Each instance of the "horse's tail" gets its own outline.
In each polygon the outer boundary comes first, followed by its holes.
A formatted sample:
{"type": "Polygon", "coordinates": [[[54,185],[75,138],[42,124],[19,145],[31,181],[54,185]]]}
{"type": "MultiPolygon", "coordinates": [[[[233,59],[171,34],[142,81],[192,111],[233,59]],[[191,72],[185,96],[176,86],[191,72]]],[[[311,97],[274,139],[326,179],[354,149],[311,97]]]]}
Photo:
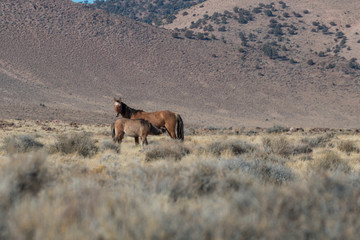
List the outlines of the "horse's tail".
{"type": "Polygon", "coordinates": [[[177,115],[177,130],[176,128],[177,134],[177,139],[181,139],[179,140],[184,141],[184,126],[183,121],[180,115],[178,113],[177,115]]]}
{"type": "Polygon", "coordinates": [[[159,135],[163,133],[163,132],[167,130],[162,128],[160,129],[158,128],[153,125],[149,122],[148,122],[150,129],[150,133],[148,134],[153,135],[159,135]]]}
{"type": "Polygon", "coordinates": [[[111,132],[113,140],[115,141],[115,130],[114,123],[112,123],[111,126],[111,132]]]}

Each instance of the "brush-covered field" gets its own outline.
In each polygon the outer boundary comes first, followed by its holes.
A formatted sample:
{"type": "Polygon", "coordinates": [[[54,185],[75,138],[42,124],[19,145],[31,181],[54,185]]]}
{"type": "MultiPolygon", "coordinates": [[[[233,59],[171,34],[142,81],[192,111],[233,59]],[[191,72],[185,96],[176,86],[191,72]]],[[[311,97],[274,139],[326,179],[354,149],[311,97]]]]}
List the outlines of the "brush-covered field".
{"type": "Polygon", "coordinates": [[[126,137],[120,147],[112,142],[109,125],[86,125],[54,121],[0,120],[0,239],[358,239],[360,226],[360,135],[357,130],[325,129],[308,129],[289,132],[286,128],[279,126],[267,129],[185,129],[185,139],[183,143],[172,140],[166,135],[148,137],[149,145],[144,148],[134,145],[134,138],[126,137]]]}

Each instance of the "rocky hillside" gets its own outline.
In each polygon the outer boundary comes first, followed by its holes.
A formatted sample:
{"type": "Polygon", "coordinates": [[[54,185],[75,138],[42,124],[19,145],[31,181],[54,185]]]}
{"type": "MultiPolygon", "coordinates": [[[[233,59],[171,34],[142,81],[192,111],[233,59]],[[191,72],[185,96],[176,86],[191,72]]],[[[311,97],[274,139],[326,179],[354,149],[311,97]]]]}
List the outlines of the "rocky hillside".
{"type": "MultiPolygon", "coordinates": [[[[297,10],[294,5],[287,3],[288,8],[283,8],[279,2],[271,6],[262,5],[259,13],[252,12],[259,4],[249,3],[236,9],[232,6],[225,12],[218,8],[218,18],[211,20],[215,11],[205,10],[209,1],[188,10],[188,15],[180,11],[181,16],[195,16],[204,20],[204,14],[192,12],[198,9],[204,9],[209,18],[192,27],[193,35],[187,32],[198,20],[192,18],[188,26],[178,16],[172,25],[165,29],[142,23],[68,0],[21,0],[17,1],[5,0],[0,2],[0,93],[2,97],[0,108],[0,118],[60,119],[69,121],[109,123],[115,119],[112,105],[114,96],[121,96],[128,105],[150,111],[170,109],[182,115],[186,125],[227,126],[270,126],[276,124],[291,126],[356,127],[359,123],[359,74],[355,59],[352,67],[349,62],[353,56],[343,58],[348,48],[356,49],[349,44],[355,41],[356,32],[352,35],[346,32],[357,28],[355,21],[347,23],[351,27],[339,28],[345,23],[334,20],[335,26],[320,16],[314,26],[310,17],[317,16],[310,7],[297,10]],[[347,38],[337,55],[332,44],[304,41],[307,34],[320,39],[337,39],[339,45],[344,38],[336,35],[342,31],[347,38]],[[236,16],[247,14],[244,10],[249,11],[252,17],[247,23],[240,23],[236,16]],[[325,34],[321,25],[326,25],[332,34],[325,34]],[[214,31],[204,31],[210,24],[214,26],[214,31]],[[265,10],[271,10],[276,17],[268,16],[265,10]],[[279,27],[283,34],[277,35],[279,27]],[[302,17],[295,16],[294,12],[299,13],[302,17]],[[286,11],[291,17],[283,16],[286,11]],[[310,58],[315,64],[309,64],[310,58]]],[[[355,14],[349,10],[349,16],[356,20],[355,14]]]]}

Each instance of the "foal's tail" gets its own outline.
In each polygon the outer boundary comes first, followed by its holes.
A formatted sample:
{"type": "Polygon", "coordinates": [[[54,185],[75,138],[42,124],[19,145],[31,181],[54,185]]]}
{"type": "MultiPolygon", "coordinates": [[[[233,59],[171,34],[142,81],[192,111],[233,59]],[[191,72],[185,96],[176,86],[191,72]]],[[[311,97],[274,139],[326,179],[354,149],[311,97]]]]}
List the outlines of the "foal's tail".
{"type": "Polygon", "coordinates": [[[180,115],[178,113],[177,116],[177,139],[181,139],[179,140],[184,141],[184,126],[183,121],[180,115]]]}

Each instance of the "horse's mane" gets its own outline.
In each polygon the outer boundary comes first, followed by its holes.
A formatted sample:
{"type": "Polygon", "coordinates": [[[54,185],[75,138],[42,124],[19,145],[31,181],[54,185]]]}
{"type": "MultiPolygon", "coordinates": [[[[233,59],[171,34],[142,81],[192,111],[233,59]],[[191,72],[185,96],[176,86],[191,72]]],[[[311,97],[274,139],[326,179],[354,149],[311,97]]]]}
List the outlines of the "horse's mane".
{"type": "Polygon", "coordinates": [[[142,110],[140,110],[132,108],[127,105],[126,105],[123,101],[121,105],[122,107],[121,113],[122,112],[124,116],[124,117],[129,118],[131,118],[131,114],[132,115],[139,112],[145,112],[142,110]]]}

